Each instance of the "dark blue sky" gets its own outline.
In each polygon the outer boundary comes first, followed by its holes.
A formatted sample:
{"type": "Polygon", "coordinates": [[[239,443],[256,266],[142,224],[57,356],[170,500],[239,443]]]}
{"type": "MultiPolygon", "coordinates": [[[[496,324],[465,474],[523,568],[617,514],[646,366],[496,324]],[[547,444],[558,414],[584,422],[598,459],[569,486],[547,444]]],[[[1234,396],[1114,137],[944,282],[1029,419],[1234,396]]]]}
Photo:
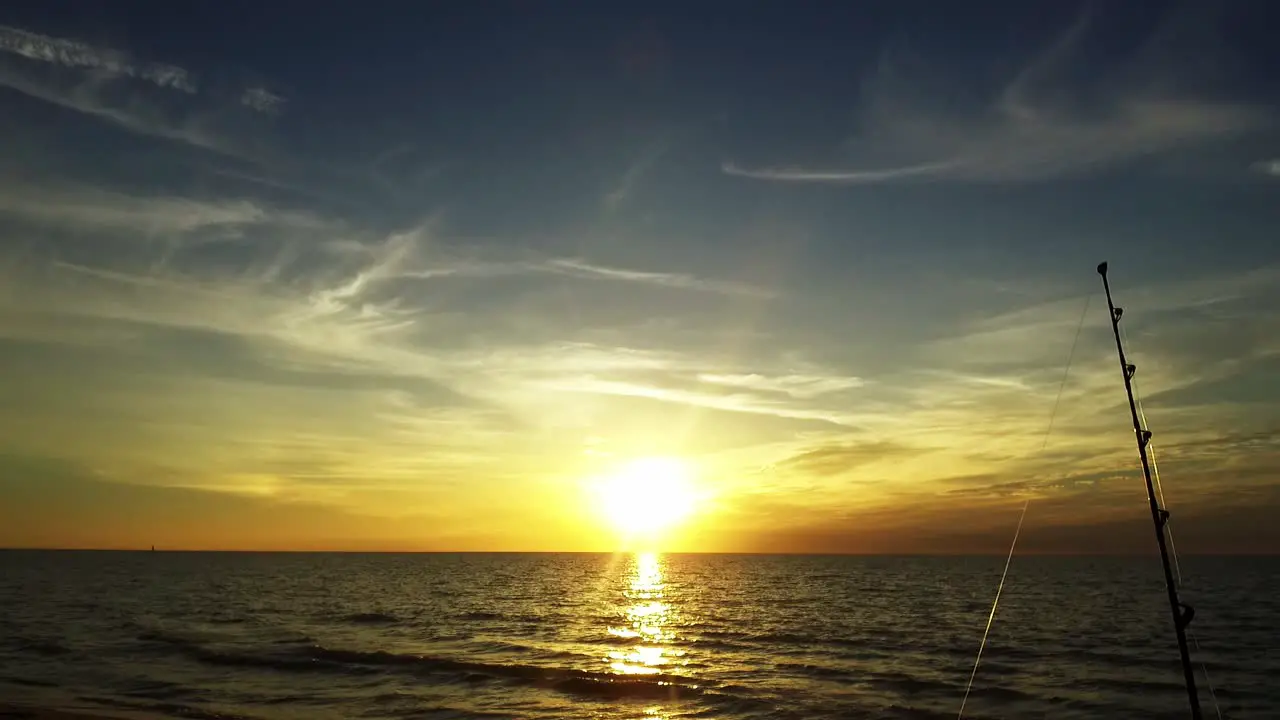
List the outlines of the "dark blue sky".
{"type": "Polygon", "coordinates": [[[0,272],[0,334],[29,400],[50,393],[40,431],[12,416],[11,453],[99,469],[106,479],[305,503],[380,517],[399,506],[457,507],[456,543],[526,545],[490,530],[523,510],[500,506],[483,522],[449,479],[464,475],[495,491],[514,482],[557,507],[591,458],[677,454],[705,464],[708,538],[754,532],[809,537],[836,516],[902,506],[903,528],[927,500],[955,492],[996,504],[1013,478],[1080,516],[1111,497],[1061,480],[1128,470],[1127,445],[1096,446],[1124,421],[1096,303],[1083,336],[1081,380],[1066,385],[1063,453],[1081,453],[1066,471],[1020,451],[1041,431],[1097,261],[1109,259],[1132,308],[1137,353],[1150,352],[1152,392],[1182,447],[1184,467],[1220,489],[1276,466],[1272,445],[1243,470],[1224,461],[1231,438],[1280,428],[1276,370],[1280,274],[1280,62],[1267,3],[942,3],[921,1],[826,3],[267,3],[17,2],[0,9],[0,272]],[[772,503],[800,503],[805,532],[765,520],[772,503]],[[814,474],[786,461],[833,452],[846,470],[814,474]],[[850,508],[847,489],[856,481],[876,489],[850,508]],[[792,468],[767,481],[746,468],[792,468]]]}

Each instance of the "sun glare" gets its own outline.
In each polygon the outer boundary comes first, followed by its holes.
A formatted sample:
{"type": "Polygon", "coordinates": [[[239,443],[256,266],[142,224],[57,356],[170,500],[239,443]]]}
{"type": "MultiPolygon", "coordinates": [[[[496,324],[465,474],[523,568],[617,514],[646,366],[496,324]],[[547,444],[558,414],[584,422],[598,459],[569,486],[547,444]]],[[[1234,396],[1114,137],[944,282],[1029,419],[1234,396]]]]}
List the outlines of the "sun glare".
{"type": "Polygon", "coordinates": [[[693,511],[695,497],[691,481],[691,472],[688,464],[676,458],[645,458],[631,461],[601,479],[597,487],[599,508],[603,515],[616,530],[626,535],[655,535],[680,523],[693,511]]]}

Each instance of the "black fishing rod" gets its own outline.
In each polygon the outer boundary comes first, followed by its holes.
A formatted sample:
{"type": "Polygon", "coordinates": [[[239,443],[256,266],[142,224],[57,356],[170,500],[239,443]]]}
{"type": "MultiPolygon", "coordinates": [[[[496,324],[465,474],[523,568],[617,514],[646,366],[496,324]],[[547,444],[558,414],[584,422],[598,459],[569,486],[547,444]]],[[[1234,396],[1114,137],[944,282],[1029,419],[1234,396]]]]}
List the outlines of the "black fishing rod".
{"type": "Polygon", "coordinates": [[[1136,372],[1136,366],[1127,362],[1120,336],[1119,324],[1124,310],[1115,306],[1112,300],[1107,274],[1108,265],[1105,261],[1096,268],[1102,278],[1109,308],[1112,327],[1127,394],[1151,512],[1163,567],[1168,597],[1172,614],[1192,716],[1193,720],[1203,720],[1185,631],[1195,614],[1193,608],[1180,602],[1168,553],[1165,528],[1170,516],[1170,512],[1160,506],[1154,489],[1151,469],[1147,451],[1152,435],[1151,431],[1143,427],[1134,397],[1131,380],[1136,372]]]}

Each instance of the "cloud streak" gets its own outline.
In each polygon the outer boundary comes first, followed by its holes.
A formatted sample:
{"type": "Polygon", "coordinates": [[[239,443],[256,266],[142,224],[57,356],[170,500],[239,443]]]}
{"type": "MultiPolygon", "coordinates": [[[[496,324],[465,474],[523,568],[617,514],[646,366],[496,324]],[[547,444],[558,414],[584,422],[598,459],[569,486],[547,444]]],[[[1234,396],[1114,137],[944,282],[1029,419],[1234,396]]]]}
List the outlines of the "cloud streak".
{"type": "Polygon", "coordinates": [[[670,148],[670,140],[663,139],[649,144],[632,164],[628,168],[614,189],[607,194],[604,199],[604,207],[607,212],[614,212],[624,205],[634,193],[637,186],[645,174],[649,172],[655,164],[670,148]]]}
{"type": "Polygon", "coordinates": [[[535,266],[538,270],[580,278],[608,280],[725,294],[759,297],[771,297],[773,292],[742,283],[705,279],[682,273],[642,271],[593,264],[580,259],[554,259],[541,266],[535,266]]]}
{"type": "Polygon", "coordinates": [[[1201,97],[1191,91],[1177,91],[1178,70],[1159,66],[1160,44],[1173,43],[1170,33],[1158,34],[1155,44],[1123,66],[1111,69],[1108,80],[1096,86],[1083,86],[1069,79],[1085,59],[1077,52],[1088,29],[1083,19],[1015,76],[987,106],[964,113],[933,99],[929,83],[906,76],[887,59],[865,85],[860,132],[847,143],[851,154],[906,159],[906,163],[893,161],[840,163],[830,167],[748,167],[736,162],[724,162],[722,170],[725,175],[777,182],[844,184],[871,184],[934,181],[977,182],[1032,182],[1083,174],[1147,157],[1241,135],[1266,127],[1271,116],[1258,106],[1201,97]]]}
{"type": "Polygon", "coordinates": [[[816,408],[807,408],[748,393],[740,393],[729,395],[705,393],[656,385],[604,379],[588,376],[577,378],[560,378],[547,382],[543,387],[553,391],[651,399],[676,404],[738,413],[757,414],[795,420],[814,421],[836,425],[848,425],[853,421],[841,412],[816,408]]]}
{"type": "Polygon", "coordinates": [[[118,233],[137,239],[177,241],[202,231],[223,230],[227,237],[239,237],[238,230],[262,226],[320,229],[324,223],[320,218],[303,211],[284,211],[247,199],[199,199],[174,195],[164,196],[133,195],[86,186],[47,185],[36,182],[0,182],[0,213],[47,227],[58,227],[83,231],[118,233]]]}
{"type": "Polygon", "coordinates": [[[962,164],[956,160],[880,170],[823,170],[798,167],[756,168],[744,168],[735,163],[726,161],[721,167],[723,174],[751,179],[806,183],[846,183],[851,184],[885,182],[918,178],[935,178],[946,173],[961,170],[962,164]]]}
{"type": "MultiPolygon", "coordinates": [[[[482,256],[443,240],[431,223],[381,236],[334,219],[245,199],[131,195],[87,186],[0,184],[0,215],[18,219],[39,230],[53,229],[93,239],[103,250],[77,261],[59,260],[39,269],[54,283],[11,296],[23,307],[41,307],[52,312],[269,339],[341,363],[357,363],[392,372],[431,377],[440,372],[464,372],[468,361],[441,348],[430,354],[417,344],[437,326],[450,328],[452,344],[486,326],[457,322],[449,305],[458,297],[486,293],[479,287],[458,280],[486,279],[501,293],[504,279],[582,279],[571,293],[586,296],[608,291],[591,285],[611,285],[727,295],[769,296],[762,288],[687,274],[634,270],[569,258],[531,258],[527,252],[508,259],[489,251],[482,256]],[[222,243],[227,261],[209,267],[195,261],[210,243],[222,243]],[[148,243],[124,253],[109,252],[114,243],[148,243]]],[[[36,269],[31,259],[8,269],[17,289],[21,276],[36,269]]],[[[496,304],[494,323],[505,326],[511,310],[496,304]]],[[[565,285],[541,282],[536,293],[564,292],[565,285]]],[[[791,380],[791,390],[803,394],[821,386],[791,380]]],[[[561,355],[559,370],[568,370],[578,361],[561,355]]]]}
{"type": "Polygon", "coordinates": [[[799,399],[811,399],[823,395],[861,387],[864,383],[861,378],[853,377],[801,375],[792,374],[775,377],[766,376],[757,373],[743,374],[718,374],[706,373],[699,376],[700,381],[712,384],[780,394],[799,399]]]}
{"type": "Polygon", "coordinates": [[[247,88],[241,95],[241,104],[260,112],[270,114],[277,114],[286,102],[283,97],[260,87],[247,88]]]}
{"type": "Polygon", "coordinates": [[[81,68],[104,72],[111,75],[135,78],[145,80],[163,88],[178,90],[193,94],[197,92],[198,86],[188,71],[178,66],[160,63],[139,63],[120,50],[95,47],[79,41],[51,37],[12,27],[0,26],[0,50],[32,60],[73,68],[81,68]]]}
{"type": "Polygon", "coordinates": [[[153,136],[233,156],[240,154],[228,141],[202,127],[190,118],[175,121],[158,105],[136,99],[123,103],[114,100],[101,80],[81,79],[69,83],[64,79],[40,79],[20,70],[0,67],[0,84],[39,100],[100,119],[118,127],[140,135],[153,136]]]}
{"type": "Polygon", "coordinates": [[[398,273],[398,277],[427,280],[453,277],[462,278],[496,278],[526,275],[544,275],[668,288],[723,295],[751,297],[766,299],[776,297],[776,293],[770,289],[746,283],[702,277],[686,273],[640,270],[604,265],[573,257],[554,257],[539,259],[488,260],[465,257],[444,257],[422,262],[423,266],[398,273]]]}
{"type": "Polygon", "coordinates": [[[278,115],[285,100],[261,87],[246,88],[238,98],[203,91],[190,71],[176,65],[138,62],[123,51],[95,47],[80,41],[51,37],[21,29],[0,26],[0,50],[17,61],[0,63],[0,85],[38,100],[93,117],[135,134],[162,138],[243,160],[254,160],[254,153],[247,151],[243,136],[244,122],[227,111],[238,106],[255,115],[278,115]]]}

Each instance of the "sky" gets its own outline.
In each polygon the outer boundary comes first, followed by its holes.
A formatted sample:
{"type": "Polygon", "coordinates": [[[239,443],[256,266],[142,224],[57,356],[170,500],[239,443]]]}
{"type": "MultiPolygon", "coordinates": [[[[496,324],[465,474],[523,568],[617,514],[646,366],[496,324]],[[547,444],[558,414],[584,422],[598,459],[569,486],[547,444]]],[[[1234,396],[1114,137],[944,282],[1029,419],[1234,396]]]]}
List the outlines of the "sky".
{"type": "Polygon", "coordinates": [[[0,15],[0,546],[182,549],[609,551],[621,540],[589,500],[591,484],[633,458],[677,458],[690,468],[697,509],[662,540],[664,550],[717,552],[1005,553],[1025,505],[1020,553],[1151,552],[1155,547],[1121,374],[1096,264],[1106,259],[1177,542],[1183,552],[1280,552],[1280,131],[1280,62],[1265,3],[709,3],[481,2],[314,4],[11,1],[0,15]]]}

